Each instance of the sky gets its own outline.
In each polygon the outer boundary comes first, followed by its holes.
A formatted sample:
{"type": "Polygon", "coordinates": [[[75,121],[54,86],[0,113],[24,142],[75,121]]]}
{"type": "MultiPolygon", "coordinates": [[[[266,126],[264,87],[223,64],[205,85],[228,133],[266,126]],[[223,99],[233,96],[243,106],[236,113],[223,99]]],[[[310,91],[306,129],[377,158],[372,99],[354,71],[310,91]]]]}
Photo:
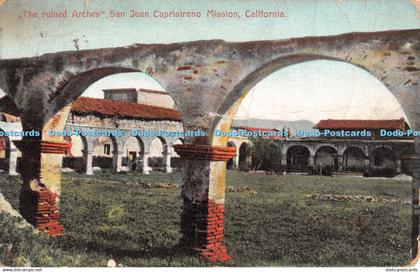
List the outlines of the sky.
{"type": "MultiPolygon", "coordinates": [[[[74,0],[70,1],[50,0],[36,1],[0,0],[0,58],[15,58],[37,56],[45,53],[69,50],[124,46],[136,43],[166,43],[208,39],[223,39],[227,41],[271,40],[295,37],[335,35],[350,32],[364,32],[420,28],[420,16],[416,4],[420,5],[417,0],[264,0],[231,0],[193,1],[189,0],[137,1],[74,0]],[[197,11],[202,13],[202,18],[188,19],[128,18],[130,8],[140,11],[197,11]],[[69,15],[74,11],[104,11],[100,18],[63,18],[57,19],[35,18],[22,18],[24,9],[32,12],[67,11],[69,15]],[[268,11],[281,10],[287,17],[279,19],[251,19],[244,16],[245,11],[257,9],[268,11]],[[242,15],[240,19],[206,18],[207,11],[212,9],[235,11],[242,15]],[[126,18],[109,18],[110,10],[126,12],[126,18]]],[[[291,120],[306,119],[316,121],[320,118],[363,118],[367,119],[384,118],[400,118],[403,114],[397,102],[383,85],[364,70],[348,64],[329,61],[315,61],[287,67],[274,73],[259,83],[247,97],[238,112],[238,118],[258,118],[291,120]]],[[[147,76],[137,73],[135,74],[115,75],[97,82],[86,93],[90,96],[101,97],[101,89],[115,87],[160,88],[158,84],[147,76]]]]}

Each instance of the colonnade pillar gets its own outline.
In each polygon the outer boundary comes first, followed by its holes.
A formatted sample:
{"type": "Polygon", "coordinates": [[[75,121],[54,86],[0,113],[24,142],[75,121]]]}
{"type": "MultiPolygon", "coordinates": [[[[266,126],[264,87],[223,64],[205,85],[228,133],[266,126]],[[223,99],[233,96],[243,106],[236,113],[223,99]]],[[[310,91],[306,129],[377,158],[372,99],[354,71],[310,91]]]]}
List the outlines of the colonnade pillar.
{"type": "Polygon", "coordinates": [[[58,140],[57,141],[28,138],[24,138],[20,141],[14,141],[15,145],[19,148],[22,153],[22,162],[25,164],[21,171],[23,182],[20,194],[20,202],[19,209],[22,216],[30,223],[40,230],[45,232],[50,235],[58,235],[64,233],[64,228],[60,221],[59,206],[58,207],[61,188],[61,167],[63,155],[69,147],[69,144],[58,140]]]}
{"type": "Polygon", "coordinates": [[[85,169],[85,174],[88,175],[93,175],[93,150],[89,150],[89,148],[86,152],[85,157],[85,164],[86,162],[85,169]]]}
{"type": "Polygon", "coordinates": [[[191,249],[199,255],[204,260],[213,262],[222,261],[226,261],[230,259],[224,243],[224,211],[226,162],[236,155],[235,147],[231,147],[191,144],[185,145],[174,145],[174,149],[181,157],[183,183],[181,196],[183,200],[181,219],[181,228],[182,236],[180,244],[191,249]]]}
{"type": "Polygon", "coordinates": [[[162,161],[163,159],[163,165],[165,173],[172,173],[171,160],[171,153],[167,152],[165,152],[161,155],[163,155],[162,161]]]}
{"type": "Polygon", "coordinates": [[[18,175],[17,168],[18,150],[15,148],[11,148],[9,158],[9,165],[8,174],[12,176],[14,176],[18,175]]]}
{"type": "Polygon", "coordinates": [[[142,155],[143,159],[142,157],[142,173],[145,174],[150,174],[151,169],[152,170],[150,166],[149,165],[148,161],[150,156],[150,153],[148,152],[144,152],[142,155]]]}

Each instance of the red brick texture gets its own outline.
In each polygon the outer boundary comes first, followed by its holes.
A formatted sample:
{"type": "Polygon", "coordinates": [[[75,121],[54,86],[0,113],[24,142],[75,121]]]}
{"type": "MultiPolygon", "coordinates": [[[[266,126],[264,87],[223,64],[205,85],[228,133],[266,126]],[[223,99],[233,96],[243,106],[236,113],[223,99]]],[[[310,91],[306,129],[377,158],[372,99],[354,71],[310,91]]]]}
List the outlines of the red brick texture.
{"type": "Polygon", "coordinates": [[[182,243],[184,246],[191,247],[203,260],[211,262],[223,262],[231,259],[223,242],[224,238],[224,204],[219,204],[211,200],[200,202],[193,202],[184,199],[183,210],[181,217],[181,231],[183,236],[182,243]]]}
{"type": "Polygon", "coordinates": [[[64,230],[63,225],[59,222],[60,215],[58,211],[58,207],[56,205],[56,199],[57,195],[49,190],[44,188],[39,191],[34,191],[26,190],[23,192],[21,192],[20,203],[20,210],[22,215],[32,224],[37,228],[42,231],[52,236],[59,235],[63,234],[64,230]]]}
{"type": "Polygon", "coordinates": [[[24,141],[22,140],[16,140],[12,142],[23,152],[35,153],[37,152],[53,154],[66,154],[70,149],[71,151],[71,143],[67,142],[55,142],[45,141],[37,139],[25,139],[24,141]]]}
{"type": "Polygon", "coordinates": [[[227,161],[236,155],[236,148],[234,147],[212,146],[208,145],[190,144],[179,144],[173,146],[174,150],[179,154],[182,159],[199,160],[223,161],[227,161]]]}
{"type": "Polygon", "coordinates": [[[47,189],[43,189],[37,194],[38,200],[37,211],[35,219],[36,219],[36,226],[39,230],[43,231],[52,236],[56,235],[60,235],[64,232],[64,228],[62,224],[61,224],[59,220],[60,216],[58,209],[56,205],[56,199],[57,195],[47,189]]]}

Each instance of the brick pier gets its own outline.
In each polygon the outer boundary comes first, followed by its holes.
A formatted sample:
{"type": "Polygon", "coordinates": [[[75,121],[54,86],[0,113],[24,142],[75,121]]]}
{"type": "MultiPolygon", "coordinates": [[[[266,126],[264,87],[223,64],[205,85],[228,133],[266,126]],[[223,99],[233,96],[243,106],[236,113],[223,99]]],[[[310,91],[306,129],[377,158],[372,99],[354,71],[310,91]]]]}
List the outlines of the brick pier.
{"type": "Polygon", "coordinates": [[[224,244],[224,195],[225,185],[224,180],[225,176],[226,162],[236,154],[235,147],[225,147],[201,145],[175,145],[175,151],[182,157],[184,182],[182,192],[183,202],[181,218],[181,231],[183,236],[181,242],[184,246],[189,247],[203,260],[211,262],[223,262],[231,259],[224,244]]]}

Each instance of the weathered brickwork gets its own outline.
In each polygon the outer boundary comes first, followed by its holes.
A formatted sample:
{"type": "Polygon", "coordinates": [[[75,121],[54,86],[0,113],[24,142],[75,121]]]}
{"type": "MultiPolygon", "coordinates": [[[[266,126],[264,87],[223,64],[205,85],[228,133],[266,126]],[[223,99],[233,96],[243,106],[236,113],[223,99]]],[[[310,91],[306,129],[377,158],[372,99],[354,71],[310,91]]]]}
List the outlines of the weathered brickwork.
{"type": "Polygon", "coordinates": [[[209,200],[198,202],[192,202],[184,199],[182,215],[181,216],[181,231],[183,236],[182,241],[185,245],[191,246],[194,251],[202,258],[207,261],[215,262],[218,261],[226,261],[231,259],[224,244],[224,204],[218,204],[214,201],[209,199],[209,200]]]}
{"type": "Polygon", "coordinates": [[[58,195],[52,192],[46,188],[43,188],[38,191],[27,189],[21,192],[20,201],[20,211],[26,220],[32,224],[38,229],[48,234],[53,236],[62,234],[64,232],[64,228],[59,220],[60,216],[56,201],[58,195]]]}
{"type": "MultiPolygon", "coordinates": [[[[342,61],[364,69],[383,83],[400,103],[412,128],[420,130],[420,33],[418,29],[367,33],[348,33],[336,36],[295,38],[286,40],[231,43],[220,40],[200,41],[172,44],[137,44],[125,47],[88,50],[73,52],[60,52],[29,58],[0,60],[0,88],[13,99],[19,109],[24,129],[65,129],[64,118],[70,111],[68,107],[93,83],[109,75],[127,72],[144,72],[154,77],[172,96],[182,116],[183,128],[187,130],[202,130],[212,135],[215,128],[229,129],[238,104],[257,83],[274,72],[294,64],[316,60],[342,61]],[[61,117],[55,118],[60,111],[61,117]]],[[[224,200],[226,161],[214,161],[211,154],[210,160],[185,159],[182,165],[183,185],[182,198],[198,205],[190,208],[187,203],[183,216],[183,233],[193,236],[193,249],[209,262],[227,260],[223,244],[222,217],[219,207],[224,200]],[[186,227],[187,218],[193,218],[193,225],[186,227]]],[[[22,175],[25,187],[29,178],[40,178],[49,190],[59,195],[62,154],[27,155],[33,151],[29,150],[22,151],[22,159],[34,159],[24,163],[29,165],[27,173],[22,175]]],[[[211,137],[188,139],[185,143],[225,147],[228,139],[220,138],[215,139],[211,137]]],[[[419,206],[413,205],[413,259],[417,253],[419,234],[419,206]]],[[[414,181],[413,200],[418,201],[418,172],[414,181]]],[[[119,154],[116,158],[117,166],[122,158],[119,154]]],[[[420,147],[417,143],[416,153],[420,153],[420,147]]],[[[0,111],[6,111],[0,104],[0,111]]]]}

